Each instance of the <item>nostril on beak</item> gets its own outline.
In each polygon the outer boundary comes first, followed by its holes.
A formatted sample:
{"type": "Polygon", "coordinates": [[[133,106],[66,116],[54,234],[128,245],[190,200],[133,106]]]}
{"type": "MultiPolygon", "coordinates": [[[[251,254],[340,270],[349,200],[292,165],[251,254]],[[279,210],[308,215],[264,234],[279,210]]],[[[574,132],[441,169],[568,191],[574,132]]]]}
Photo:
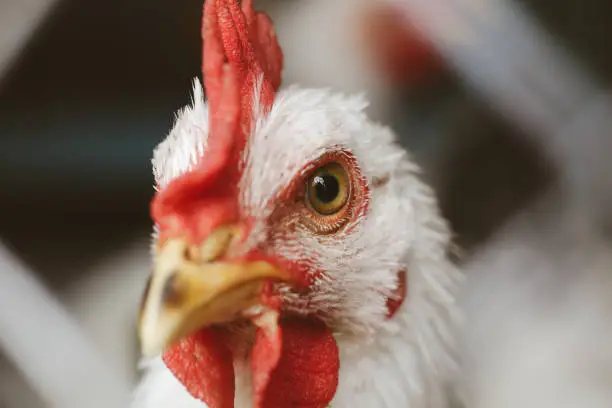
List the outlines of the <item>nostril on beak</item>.
{"type": "Polygon", "coordinates": [[[199,255],[199,250],[200,249],[195,246],[186,246],[184,249],[183,256],[184,260],[191,262],[199,262],[200,254],[199,255]]]}
{"type": "MultiPolygon", "coordinates": [[[[180,263],[203,264],[218,261],[222,256],[226,255],[228,251],[238,239],[241,231],[239,226],[233,225],[225,225],[218,228],[211,232],[207,238],[202,242],[198,244],[187,244],[184,242],[178,243],[178,241],[173,244],[174,248],[172,252],[180,258],[174,260],[180,263]]],[[[162,250],[160,248],[156,255],[160,255],[162,250]]]]}
{"type": "Polygon", "coordinates": [[[228,249],[237,236],[237,230],[235,226],[222,226],[213,231],[213,232],[200,247],[195,247],[194,250],[197,254],[196,256],[198,261],[202,263],[212,262],[216,261],[220,257],[227,253],[228,249]]]}

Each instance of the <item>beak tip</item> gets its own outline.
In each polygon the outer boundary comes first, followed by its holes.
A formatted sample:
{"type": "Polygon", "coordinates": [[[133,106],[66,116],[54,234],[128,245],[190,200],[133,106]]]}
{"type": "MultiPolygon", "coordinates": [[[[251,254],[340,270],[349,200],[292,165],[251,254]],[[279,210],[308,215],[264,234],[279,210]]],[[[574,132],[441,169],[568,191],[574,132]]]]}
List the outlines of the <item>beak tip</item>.
{"type": "Polygon", "coordinates": [[[164,340],[165,336],[160,335],[160,329],[158,324],[156,324],[157,320],[154,316],[143,316],[138,327],[138,335],[141,353],[145,357],[153,357],[161,353],[165,347],[164,340]]]}
{"type": "Polygon", "coordinates": [[[159,349],[158,345],[156,345],[154,341],[151,341],[151,336],[146,336],[141,332],[139,332],[139,339],[140,351],[143,357],[151,357],[156,354],[159,349]]]}
{"type": "Polygon", "coordinates": [[[141,353],[143,357],[154,357],[162,353],[165,347],[160,341],[155,341],[155,338],[147,337],[140,337],[140,347],[141,353]]]}

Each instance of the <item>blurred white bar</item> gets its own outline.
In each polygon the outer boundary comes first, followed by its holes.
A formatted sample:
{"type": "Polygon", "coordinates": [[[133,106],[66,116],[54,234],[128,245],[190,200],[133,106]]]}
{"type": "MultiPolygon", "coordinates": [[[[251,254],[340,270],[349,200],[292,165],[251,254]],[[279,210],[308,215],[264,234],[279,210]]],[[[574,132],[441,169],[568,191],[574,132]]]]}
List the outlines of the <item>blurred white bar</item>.
{"type": "Polygon", "coordinates": [[[608,157],[612,147],[612,140],[608,136],[612,131],[612,104],[606,90],[570,56],[550,34],[543,29],[516,3],[505,0],[382,0],[394,5],[406,15],[407,20],[424,33],[469,86],[477,91],[499,112],[544,147],[564,176],[573,199],[592,206],[607,207],[611,199],[606,192],[612,189],[612,176],[608,170],[608,157]]]}
{"type": "Polygon", "coordinates": [[[377,64],[365,50],[363,42],[357,33],[361,30],[360,25],[373,0],[331,0],[263,1],[255,0],[256,7],[266,9],[275,23],[276,32],[285,56],[283,75],[283,81],[286,85],[295,83],[305,87],[330,87],[337,91],[349,93],[365,93],[370,103],[368,114],[377,120],[384,122],[393,101],[391,97],[395,91],[381,74],[377,64]]]}
{"type": "Polygon", "coordinates": [[[495,107],[529,131],[544,135],[555,134],[580,111],[582,105],[597,96],[598,88],[591,78],[562,49],[552,36],[539,27],[518,5],[501,0],[388,0],[405,11],[410,22],[422,30],[470,86],[483,94],[495,107]]]}
{"type": "Polygon", "coordinates": [[[75,322],[57,301],[19,260],[0,242],[0,346],[28,381],[30,385],[50,408],[107,408],[127,406],[128,391],[115,374],[110,369],[75,322]]]}
{"type": "Polygon", "coordinates": [[[144,234],[129,242],[119,250],[109,253],[102,258],[93,262],[91,268],[84,271],[82,275],[72,281],[61,293],[62,300],[68,309],[104,356],[106,361],[117,371],[117,375],[126,383],[136,385],[137,363],[140,359],[140,351],[137,340],[137,320],[139,308],[146,282],[151,269],[150,237],[144,234]]]}
{"type": "Polygon", "coordinates": [[[58,0],[0,0],[0,80],[6,70],[43,19],[55,4],[58,0]]]}

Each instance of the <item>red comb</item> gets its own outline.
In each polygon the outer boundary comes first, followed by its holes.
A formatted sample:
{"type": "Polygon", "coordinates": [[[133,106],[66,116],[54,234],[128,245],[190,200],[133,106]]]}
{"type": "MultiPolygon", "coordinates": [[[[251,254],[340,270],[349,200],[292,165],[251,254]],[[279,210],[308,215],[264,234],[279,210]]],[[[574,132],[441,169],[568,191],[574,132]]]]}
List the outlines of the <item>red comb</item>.
{"type": "Polygon", "coordinates": [[[207,0],[204,6],[203,29],[202,33],[204,42],[203,57],[203,68],[204,82],[211,112],[211,132],[217,133],[217,120],[225,121],[226,116],[219,114],[228,111],[227,104],[240,108],[241,133],[248,134],[254,102],[258,99],[263,111],[269,110],[273,102],[275,93],[280,85],[283,57],[270,19],[264,13],[255,13],[251,0],[244,0],[241,8],[236,0],[207,0]],[[223,67],[227,64],[234,73],[233,77],[240,94],[240,100],[229,101],[225,98],[222,85],[223,67]],[[256,96],[258,86],[260,94],[256,96]]]}
{"type": "Polygon", "coordinates": [[[209,109],[210,120],[206,158],[190,172],[176,179],[157,195],[152,204],[152,215],[160,227],[161,238],[171,235],[176,231],[183,233],[188,229],[192,240],[197,241],[221,223],[230,221],[237,216],[236,190],[240,170],[239,163],[250,129],[255,101],[263,113],[269,112],[281,80],[283,57],[270,19],[264,13],[255,13],[251,0],[244,0],[241,8],[236,0],[207,0],[204,6],[202,33],[204,42],[203,51],[203,74],[209,109]],[[193,207],[208,208],[209,217],[203,217],[201,213],[194,219],[192,212],[193,207]]]}

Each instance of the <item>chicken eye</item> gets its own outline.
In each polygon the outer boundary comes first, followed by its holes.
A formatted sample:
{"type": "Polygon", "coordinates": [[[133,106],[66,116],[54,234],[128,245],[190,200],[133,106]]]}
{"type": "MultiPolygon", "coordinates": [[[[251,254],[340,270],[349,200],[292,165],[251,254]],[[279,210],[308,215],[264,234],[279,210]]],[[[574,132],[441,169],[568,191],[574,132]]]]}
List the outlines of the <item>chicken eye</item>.
{"type": "Polygon", "coordinates": [[[318,169],[308,178],[306,189],[307,187],[306,195],[307,203],[312,210],[322,215],[331,215],[341,210],[347,203],[350,191],[349,178],[344,168],[339,163],[328,163],[318,169]]]}

